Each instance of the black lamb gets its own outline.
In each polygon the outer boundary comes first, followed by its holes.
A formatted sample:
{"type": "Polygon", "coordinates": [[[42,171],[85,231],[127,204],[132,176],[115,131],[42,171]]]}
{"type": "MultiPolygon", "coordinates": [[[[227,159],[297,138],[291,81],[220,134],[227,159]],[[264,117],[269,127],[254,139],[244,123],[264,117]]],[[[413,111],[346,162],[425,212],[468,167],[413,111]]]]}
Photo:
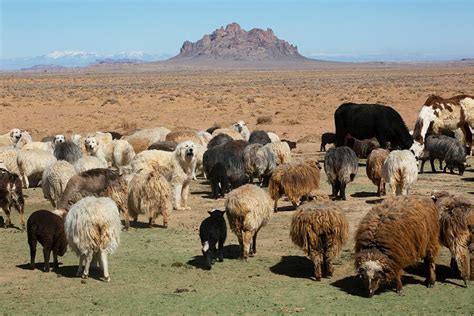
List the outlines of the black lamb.
{"type": "Polygon", "coordinates": [[[223,262],[224,257],[223,254],[223,248],[226,238],[227,232],[227,228],[226,223],[224,217],[225,211],[221,211],[217,209],[212,210],[214,211],[209,211],[210,216],[208,218],[204,219],[200,226],[199,233],[201,241],[202,247],[202,251],[205,261],[205,269],[211,270],[212,266],[215,262],[216,258],[219,262],[223,262]],[[218,245],[218,249],[216,249],[216,245],[218,245]]]}

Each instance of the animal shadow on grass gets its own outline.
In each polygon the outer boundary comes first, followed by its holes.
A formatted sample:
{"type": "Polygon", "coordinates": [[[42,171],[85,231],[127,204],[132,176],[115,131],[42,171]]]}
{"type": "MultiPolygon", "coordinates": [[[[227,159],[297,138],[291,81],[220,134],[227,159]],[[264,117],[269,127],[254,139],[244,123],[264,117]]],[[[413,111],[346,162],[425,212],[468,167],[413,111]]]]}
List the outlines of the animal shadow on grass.
{"type": "MultiPolygon", "coordinates": [[[[76,275],[77,274],[78,266],[76,265],[70,265],[68,266],[61,266],[56,270],[54,270],[58,276],[81,279],[81,277],[76,275]]],[[[103,275],[103,270],[97,266],[92,266],[92,264],[91,264],[89,272],[88,278],[96,280],[102,281],[103,275]]]]}
{"type": "Polygon", "coordinates": [[[462,181],[470,182],[474,182],[474,177],[469,177],[465,178],[461,178],[462,181]]]}
{"type": "MultiPolygon", "coordinates": [[[[227,245],[225,246],[224,247],[224,259],[239,259],[240,255],[240,247],[237,245],[227,245]]],[[[190,260],[186,263],[194,267],[199,268],[204,270],[208,270],[205,267],[205,259],[203,255],[197,255],[199,256],[195,256],[190,260]]]]}
{"type": "MultiPolygon", "coordinates": [[[[148,222],[143,222],[139,221],[135,222],[134,221],[130,221],[130,228],[143,229],[150,229],[148,222]]],[[[154,224],[153,223],[152,228],[165,228],[163,225],[159,224],[154,224]]],[[[123,220],[122,223],[123,224],[124,224],[123,220]]]]}
{"type": "MultiPolygon", "coordinates": [[[[35,262],[35,270],[37,270],[43,272],[44,262],[35,262]]],[[[21,265],[16,265],[16,267],[25,270],[33,270],[30,268],[30,264],[19,264],[21,265]]],[[[52,261],[51,263],[50,261],[50,268],[52,272],[57,272],[57,270],[54,270],[52,261]]],[[[62,265],[61,261],[57,264],[62,265]]],[[[61,269],[60,267],[59,269],[61,269]]]]}
{"type": "Polygon", "coordinates": [[[378,204],[382,202],[383,202],[384,198],[378,198],[380,199],[369,200],[365,201],[365,203],[370,204],[378,204]]]}
{"type": "MultiPolygon", "coordinates": [[[[458,273],[452,271],[450,267],[444,265],[440,265],[436,264],[436,281],[438,282],[456,285],[464,288],[464,284],[458,273]],[[454,282],[447,279],[455,279],[459,280],[459,283],[454,282]]],[[[407,273],[419,276],[426,279],[426,271],[423,264],[419,262],[419,264],[408,267],[403,270],[407,273]]]]}
{"type": "MultiPolygon", "coordinates": [[[[363,282],[358,276],[354,275],[343,278],[331,283],[331,285],[336,287],[350,295],[368,298],[368,290],[363,286],[363,282]]],[[[375,292],[374,296],[379,295],[388,291],[396,292],[394,282],[391,284],[384,284],[375,292]]],[[[411,276],[402,276],[402,285],[413,284],[419,284],[423,282],[411,276]]]]}
{"type": "Polygon", "coordinates": [[[312,261],[306,257],[302,256],[282,256],[280,262],[271,267],[270,266],[270,271],[275,274],[288,276],[289,277],[296,278],[311,279],[314,275],[314,265],[312,261]]]}
{"type": "Polygon", "coordinates": [[[277,212],[284,212],[295,211],[295,207],[293,205],[290,205],[286,206],[281,206],[277,208],[277,212]]]}
{"type": "Polygon", "coordinates": [[[368,192],[364,191],[362,192],[357,192],[353,194],[350,195],[351,197],[358,198],[377,197],[377,193],[375,192],[368,192]]]}

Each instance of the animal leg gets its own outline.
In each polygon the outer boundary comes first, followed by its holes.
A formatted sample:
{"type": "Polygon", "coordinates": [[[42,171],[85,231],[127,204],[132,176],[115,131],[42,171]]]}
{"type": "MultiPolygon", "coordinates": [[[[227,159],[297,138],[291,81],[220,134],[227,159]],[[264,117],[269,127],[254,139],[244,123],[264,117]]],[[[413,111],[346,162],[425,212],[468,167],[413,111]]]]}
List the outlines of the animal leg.
{"type": "Polygon", "coordinates": [[[322,274],[321,271],[321,257],[319,253],[315,251],[311,250],[310,251],[309,255],[311,260],[313,261],[314,267],[314,277],[316,281],[321,281],[322,274]]]}
{"type": "Polygon", "coordinates": [[[278,208],[277,204],[278,205],[279,196],[277,196],[275,197],[274,206],[274,212],[276,213],[278,208]]]}
{"type": "Polygon", "coordinates": [[[332,263],[332,261],[327,252],[326,250],[325,253],[323,255],[323,277],[331,278],[333,275],[334,269],[332,263]]]}
{"type": "Polygon", "coordinates": [[[81,276],[82,274],[84,264],[85,260],[85,256],[87,255],[81,254],[80,256],[78,268],[76,275],[77,276],[81,276]]]}
{"type": "Polygon", "coordinates": [[[468,262],[467,253],[466,249],[462,249],[459,260],[461,265],[461,276],[463,280],[466,287],[468,286],[467,281],[469,278],[468,262]]]}
{"type": "Polygon", "coordinates": [[[401,273],[398,273],[395,279],[396,279],[396,290],[397,294],[399,294],[400,296],[402,289],[403,285],[402,287],[401,277],[401,273]]]}
{"type": "Polygon", "coordinates": [[[457,275],[459,272],[458,263],[457,265],[456,257],[453,255],[452,255],[450,263],[450,267],[452,272],[457,275]]]}
{"type": "Polygon", "coordinates": [[[57,251],[55,250],[53,250],[53,269],[56,270],[59,268],[58,258],[57,251]]]}
{"type": "Polygon", "coordinates": [[[244,231],[243,238],[243,258],[248,261],[248,257],[253,255],[250,251],[250,249],[252,241],[252,232],[250,231],[244,231]]]}
{"type": "Polygon", "coordinates": [[[104,276],[103,281],[108,282],[110,282],[110,277],[108,269],[108,262],[107,253],[103,252],[105,251],[100,251],[100,263],[103,269],[103,272],[104,276]]]}
{"type": "Polygon", "coordinates": [[[432,170],[433,173],[437,173],[436,172],[434,165],[434,159],[430,159],[430,163],[432,170]]]}
{"type": "Polygon", "coordinates": [[[25,228],[25,226],[24,211],[23,207],[22,207],[16,203],[14,204],[15,208],[19,214],[20,216],[21,229],[24,230],[25,228]]]}
{"type": "Polygon", "coordinates": [[[152,228],[154,223],[153,218],[151,217],[149,217],[149,228],[152,228]]]}
{"type": "Polygon", "coordinates": [[[181,197],[182,185],[178,184],[174,187],[174,209],[177,210],[183,210],[181,206],[181,197]]]}
{"type": "Polygon", "coordinates": [[[11,226],[10,209],[7,205],[6,207],[3,207],[3,210],[6,216],[6,220],[4,224],[4,227],[7,228],[10,226],[11,226]]]}
{"type": "Polygon", "coordinates": [[[427,280],[426,278],[427,287],[430,288],[434,287],[436,278],[435,269],[435,263],[433,258],[430,252],[429,251],[427,255],[424,259],[425,266],[427,271],[427,280]]]}
{"type": "Polygon", "coordinates": [[[439,159],[439,167],[440,165],[439,169],[442,170],[443,170],[443,160],[441,159],[439,159]]]}
{"type": "Polygon", "coordinates": [[[244,251],[243,236],[242,231],[240,231],[236,232],[236,234],[238,239],[240,251],[241,252],[240,254],[241,258],[244,258],[244,251]]]}
{"type": "Polygon", "coordinates": [[[223,262],[224,260],[224,239],[221,238],[218,243],[218,260],[219,262],[223,262]]]}
{"type": "Polygon", "coordinates": [[[22,173],[21,178],[23,183],[23,187],[26,188],[30,187],[29,186],[29,183],[28,176],[26,176],[26,175],[22,173]]]}
{"type": "Polygon", "coordinates": [[[474,280],[474,226],[470,228],[471,234],[471,241],[469,246],[470,262],[470,280],[474,280]]]}
{"type": "Polygon", "coordinates": [[[86,254],[84,259],[85,259],[84,271],[83,272],[81,278],[83,279],[87,279],[88,277],[90,265],[93,258],[93,254],[94,253],[90,252],[86,254]]]}
{"type": "Polygon", "coordinates": [[[342,200],[346,200],[346,196],[345,191],[346,187],[346,183],[342,182],[340,186],[340,192],[341,198],[342,200]]]}
{"type": "Polygon", "coordinates": [[[424,165],[426,161],[427,160],[422,159],[424,160],[421,160],[420,173],[420,174],[424,173],[424,165]]]}
{"type": "Polygon", "coordinates": [[[44,264],[43,271],[46,272],[50,272],[50,268],[49,263],[51,250],[46,244],[43,248],[44,260],[44,264]]]}
{"type": "Polygon", "coordinates": [[[36,249],[37,241],[35,237],[33,235],[30,239],[29,237],[28,240],[30,248],[30,267],[33,271],[35,268],[35,263],[36,249]]]}
{"type": "Polygon", "coordinates": [[[258,231],[253,235],[253,239],[252,246],[250,252],[251,256],[255,255],[256,253],[256,245],[257,235],[258,231]]]}
{"type": "Polygon", "coordinates": [[[162,213],[163,219],[163,226],[164,228],[168,228],[168,212],[166,209],[166,211],[162,213]]]}

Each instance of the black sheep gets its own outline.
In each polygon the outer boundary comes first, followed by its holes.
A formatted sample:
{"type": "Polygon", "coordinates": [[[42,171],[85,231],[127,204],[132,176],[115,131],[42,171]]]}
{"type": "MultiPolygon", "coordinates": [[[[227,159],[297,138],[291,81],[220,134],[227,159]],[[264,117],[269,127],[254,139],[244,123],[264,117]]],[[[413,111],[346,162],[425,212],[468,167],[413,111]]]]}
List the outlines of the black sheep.
{"type": "Polygon", "coordinates": [[[108,134],[109,132],[112,136],[112,139],[115,140],[121,139],[123,135],[122,134],[117,132],[109,131],[108,134]]]}
{"type": "Polygon", "coordinates": [[[258,130],[251,132],[249,139],[249,143],[258,143],[262,145],[264,145],[268,143],[271,143],[271,140],[267,132],[259,130],[258,130]]]}
{"type": "Polygon", "coordinates": [[[64,229],[64,222],[61,217],[47,210],[38,210],[31,214],[27,222],[27,228],[28,242],[30,250],[30,268],[34,270],[35,266],[36,246],[38,241],[43,246],[44,262],[43,271],[48,272],[50,271],[49,261],[51,250],[53,253],[54,263],[53,268],[58,269],[58,262],[57,255],[62,256],[66,253],[67,247],[67,240],[64,229]]]}
{"type": "Polygon", "coordinates": [[[222,128],[219,126],[214,126],[212,127],[207,129],[206,132],[209,132],[207,133],[211,134],[216,130],[222,128]]]}
{"type": "Polygon", "coordinates": [[[229,190],[229,181],[224,163],[218,161],[212,168],[210,172],[208,177],[211,184],[212,194],[213,199],[219,199],[219,196],[224,197],[229,190]]]}
{"type": "Polygon", "coordinates": [[[444,160],[446,164],[443,171],[445,172],[448,167],[452,174],[454,167],[458,168],[460,176],[462,176],[466,166],[466,155],[463,147],[457,139],[442,135],[431,135],[426,138],[425,147],[420,158],[422,162],[420,172],[423,173],[424,164],[428,160],[430,160],[432,172],[436,172],[434,165],[434,160],[437,159],[440,161],[440,166],[444,160]]]}
{"type": "Polygon", "coordinates": [[[219,262],[223,262],[223,248],[226,238],[227,232],[227,228],[226,223],[224,217],[225,211],[221,211],[217,209],[212,210],[214,211],[209,211],[210,216],[208,218],[204,219],[200,226],[199,233],[202,246],[202,251],[205,261],[205,269],[211,270],[213,262],[217,258],[219,262]],[[218,245],[218,249],[216,249],[216,245],[218,245]]]}
{"type": "Polygon", "coordinates": [[[160,141],[154,143],[148,147],[148,150],[159,150],[171,152],[175,150],[177,145],[175,142],[169,141],[160,141]]]}
{"type": "Polygon", "coordinates": [[[326,151],[326,145],[328,144],[332,144],[336,142],[336,134],[332,133],[323,133],[321,136],[321,143],[320,150],[321,152],[326,151]]]}
{"type": "Polygon", "coordinates": [[[229,135],[221,133],[218,134],[211,139],[207,145],[208,150],[209,149],[226,143],[233,140],[229,135]]]}
{"type": "Polygon", "coordinates": [[[373,138],[375,137],[382,148],[387,149],[389,141],[393,149],[410,149],[413,143],[413,139],[399,113],[391,107],[377,104],[364,104],[346,103],[339,106],[334,115],[336,130],[336,147],[344,146],[346,136],[350,135],[354,138],[361,140],[373,138]]]}
{"type": "Polygon", "coordinates": [[[286,142],[289,146],[290,150],[295,149],[297,147],[297,143],[296,142],[284,139],[280,140],[283,142],[286,142]]]}

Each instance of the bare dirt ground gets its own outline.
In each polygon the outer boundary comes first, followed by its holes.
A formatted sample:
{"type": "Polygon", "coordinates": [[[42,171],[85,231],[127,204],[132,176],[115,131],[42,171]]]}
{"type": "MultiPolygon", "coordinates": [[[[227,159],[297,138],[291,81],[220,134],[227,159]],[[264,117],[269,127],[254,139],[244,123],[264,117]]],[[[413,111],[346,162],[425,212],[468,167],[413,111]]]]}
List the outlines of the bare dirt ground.
{"type": "MultiPolygon", "coordinates": [[[[434,289],[428,289],[422,284],[424,272],[420,267],[408,268],[403,279],[404,291],[400,297],[389,287],[368,300],[355,275],[351,256],[354,243],[352,236],[361,218],[380,199],[374,195],[376,190],[365,174],[365,161],[361,160],[358,176],[348,188],[348,200],[336,202],[343,208],[350,223],[350,238],[336,263],[335,277],[318,282],[311,281],[312,263],[289,240],[289,225],[293,212],[287,201],[280,202],[281,211],[275,214],[259,235],[257,256],[246,262],[237,259],[238,250],[236,237],[229,231],[223,263],[217,263],[210,272],[201,269],[200,244],[198,236],[199,224],[211,208],[224,206],[224,199],[214,200],[209,198],[210,187],[202,177],[192,184],[190,202],[193,211],[172,212],[169,229],[147,228],[144,224],[123,233],[120,249],[110,258],[111,284],[98,281],[98,271],[83,285],[75,275],[78,258],[69,251],[61,260],[62,264],[57,272],[46,273],[28,270],[29,252],[25,233],[13,228],[0,230],[0,314],[67,314],[103,313],[227,314],[336,313],[409,313],[474,314],[474,289],[462,287],[462,281],[449,271],[449,252],[444,248],[437,260],[437,283],[434,289]]],[[[127,132],[134,129],[154,126],[207,128],[216,123],[226,125],[239,119],[247,120],[251,129],[263,129],[276,132],[284,138],[295,140],[306,138],[307,143],[299,143],[293,155],[298,160],[309,158],[322,160],[325,153],[319,153],[319,134],[333,130],[333,112],[343,101],[376,102],[392,105],[399,111],[409,127],[413,127],[418,110],[430,92],[447,96],[474,91],[474,68],[436,67],[413,67],[408,68],[340,69],[314,71],[254,71],[141,73],[13,74],[0,74],[0,118],[1,134],[16,126],[31,130],[35,139],[52,134],[104,130],[127,132]],[[257,117],[271,116],[271,124],[256,125],[257,117]]],[[[471,166],[463,175],[422,173],[412,193],[426,195],[437,188],[465,194],[474,202],[474,170],[471,166]]],[[[40,187],[26,190],[27,216],[37,209],[51,209],[51,205],[44,199],[40,187]]],[[[330,188],[323,173],[320,192],[329,194],[330,188]]],[[[42,255],[38,250],[37,267],[41,269],[42,255]]],[[[11,218],[16,226],[20,222],[16,213],[11,218]]],[[[474,159],[470,157],[468,162],[474,166],[474,159]]]]}

